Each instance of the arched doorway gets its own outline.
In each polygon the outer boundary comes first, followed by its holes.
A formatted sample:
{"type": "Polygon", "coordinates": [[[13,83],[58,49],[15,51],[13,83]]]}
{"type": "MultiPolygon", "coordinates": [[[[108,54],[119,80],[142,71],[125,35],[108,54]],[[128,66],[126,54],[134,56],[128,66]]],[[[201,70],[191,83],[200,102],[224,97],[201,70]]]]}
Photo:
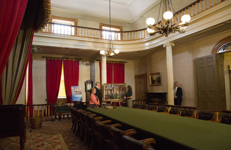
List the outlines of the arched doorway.
{"type": "Polygon", "coordinates": [[[217,62],[218,74],[218,80],[220,91],[221,96],[223,96],[225,100],[226,105],[226,109],[229,110],[231,109],[231,66],[231,36],[229,36],[219,41],[214,47],[212,51],[212,54],[216,55],[217,62]]]}
{"type": "Polygon", "coordinates": [[[197,58],[195,59],[196,65],[196,75],[197,87],[196,85],[197,93],[197,105],[199,109],[212,110],[226,110],[224,109],[230,110],[230,74],[228,69],[228,65],[231,65],[231,55],[230,50],[231,40],[231,36],[229,36],[219,41],[214,47],[212,51],[212,55],[210,55],[203,57],[197,58]]]}

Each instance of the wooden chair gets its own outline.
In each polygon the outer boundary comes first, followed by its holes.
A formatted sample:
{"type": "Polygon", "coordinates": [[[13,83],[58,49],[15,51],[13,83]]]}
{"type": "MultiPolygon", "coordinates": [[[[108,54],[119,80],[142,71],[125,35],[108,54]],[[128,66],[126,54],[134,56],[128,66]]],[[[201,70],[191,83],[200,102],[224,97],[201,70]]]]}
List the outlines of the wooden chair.
{"type": "Polygon", "coordinates": [[[70,107],[68,105],[64,105],[62,106],[55,106],[55,119],[57,119],[57,114],[59,117],[59,119],[60,121],[63,115],[63,119],[66,114],[68,119],[69,117],[69,116],[71,113],[70,107]]]}
{"type": "Polygon", "coordinates": [[[110,134],[106,126],[107,124],[113,122],[110,120],[106,120],[104,121],[97,121],[95,122],[96,130],[97,134],[96,132],[96,139],[95,137],[96,143],[96,149],[103,150],[110,150],[111,141],[110,138],[110,134]]]}
{"type": "Polygon", "coordinates": [[[124,135],[131,136],[135,134],[136,134],[136,133],[135,129],[122,130],[117,127],[121,127],[123,125],[119,124],[114,124],[109,126],[108,125],[109,132],[111,136],[111,147],[112,145],[111,149],[116,150],[121,150],[125,148],[124,141],[122,140],[122,136],[124,135]]]}
{"type": "Polygon", "coordinates": [[[154,150],[151,144],[156,144],[156,140],[154,138],[150,138],[141,140],[138,140],[126,135],[123,135],[122,139],[124,140],[125,144],[125,149],[123,150],[154,150]]]}
{"type": "Polygon", "coordinates": [[[87,112],[83,114],[84,120],[84,122],[85,126],[84,126],[86,133],[86,141],[85,146],[86,144],[89,148],[90,147],[91,141],[92,140],[94,135],[92,129],[91,121],[89,117],[91,116],[92,117],[96,117],[96,114],[91,113],[87,112]]]}
{"type": "Polygon", "coordinates": [[[221,123],[230,124],[231,124],[231,114],[227,114],[229,113],[225,114],[222,114],[221,121],[221,123]]]}
{"type": "Polygon", "coordinates": [[[97,141],[98,133],[99,132],[95,123],[96,121],[100,121],[104,118],[100,116],[95,117],[91,116],[89,116],[89,120],[91,125],[93,138],[92,137],[93,141],[93,148],[94,150],[97,149],[97,143],[98,145],[97,141]]]}
{"type": "Polygon", "coordinates": [[[71,130],[73,130],[73,134],[75,132],[77,124],[77,119],[74,113],[75,113],[75,108],[71,108],[71,113],[72,121],[72,125],[71,130]]]}
{"type": "Polygon", "coordinates": [[[140,105],[138,104],[133,104],[133,108],[140,108],[140,105]]]}
{"type": "Polygon", "coordinates": [[[188,117],[193,117],[194,113],[194,110],[192,109],[187,108],[183,108],[181,112],[181,116],[188,117]]]}
{"type": "Polygon", "coordinates": [[[157,106],[153,105],[150,105],[146,108],[149,110],[157,110],[157,106]]]}
{"type": "Polygon", "coordinates": [[[158,106],[157,111],[158,112],[166,112],[166,111],[168,107],[164,106],[158,106]]]}
{"type": "Polygon", "coordinates": [[[139,108],[142,109],[146,109],[147,107],[147,105],[145,104],[141,104],[139,108]]]}
{"type": "Polygon", "coordinates": [[[197,118],[203,120],[214,120],[214,112],[206,111],[200,111],[198,114],[197,118]]]}
{"type": "Polygon", "coordinates": [[[178,107],[171,107],[170,112],[169,110],[169,114],[180,114],[180,108],[178,107]]]}

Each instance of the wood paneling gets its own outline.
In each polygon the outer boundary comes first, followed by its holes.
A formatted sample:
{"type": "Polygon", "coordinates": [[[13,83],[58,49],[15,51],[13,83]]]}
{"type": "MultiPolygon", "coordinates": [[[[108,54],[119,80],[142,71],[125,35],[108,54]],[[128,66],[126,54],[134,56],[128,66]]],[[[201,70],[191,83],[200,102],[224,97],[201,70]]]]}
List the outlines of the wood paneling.
{"type": "Polygon", "coordinates": [[[145,100],[147,99],[146,95],[147,91],[147,74],[145,73],[146,74],[136,75],[135,76],[135,86],[136,96],[136,100],[145,100]]]}
{"type": "Polygon", "coordinates": [[[198,105],[199,109],[217,109],[218,98],[217,81],[216,62],[215,56],[213,55],[203,57],[195,59],[196,63],[196,68],[197,86],[197,95],[198,105]]]}

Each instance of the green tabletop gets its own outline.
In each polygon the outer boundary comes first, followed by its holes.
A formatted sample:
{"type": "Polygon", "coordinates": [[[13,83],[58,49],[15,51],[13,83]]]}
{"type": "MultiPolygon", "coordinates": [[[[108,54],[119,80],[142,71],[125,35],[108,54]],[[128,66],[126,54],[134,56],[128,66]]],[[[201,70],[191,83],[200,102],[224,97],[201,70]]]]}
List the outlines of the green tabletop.
{"type": "Polygon", "coordinates": [[[142,130],[157,136],[162,137],[168,140],[185,146],[189,148],[195,149],[208,150],[206,149],[213,150],[211,149],[218,150],[227,150],[231,149],[231,125],[224,124],[210,121],[206,121],[192,118],[178,116],[145,110],[137,109],[122,107],[117,107],[113,109],[100,108],[98,109],[90,108],[86,108],[89,110],[96,113],[101,114],[105,116],[118,121],[142,130]]]}

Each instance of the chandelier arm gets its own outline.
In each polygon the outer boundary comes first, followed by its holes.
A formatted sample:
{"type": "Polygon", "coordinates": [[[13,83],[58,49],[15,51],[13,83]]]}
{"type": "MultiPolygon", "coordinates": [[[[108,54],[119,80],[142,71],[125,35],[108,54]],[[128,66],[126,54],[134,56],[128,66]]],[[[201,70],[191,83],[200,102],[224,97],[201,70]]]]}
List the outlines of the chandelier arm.
{"type": "Polygon", "coordinates": [[[183,33],[186,32],[185,30],[188,25],[188,23],[190,19],[188,16],[183,19],[188,21],[178,23],[173,23],[175,19],[176,19],[176,22],[178,22],[178,18],[176,18],[173,15],[174,13],[175,15],[175,10],[174,10],[172,1],[170,0],[161,0],[159,8],[158,19],[156,24],[154,25],[149,25],[148,28],[152,30],[148,30],[150,36],[151,36],[157,33],[164,35],[167,37],[169,34],[177,32],[183,33]],[[159,21],[161,10],[164,15],[163,14],[162,19],[163,20],[159,21]],[[170,12],[165,12],[167,11],[172,11],[170,12]]]}

